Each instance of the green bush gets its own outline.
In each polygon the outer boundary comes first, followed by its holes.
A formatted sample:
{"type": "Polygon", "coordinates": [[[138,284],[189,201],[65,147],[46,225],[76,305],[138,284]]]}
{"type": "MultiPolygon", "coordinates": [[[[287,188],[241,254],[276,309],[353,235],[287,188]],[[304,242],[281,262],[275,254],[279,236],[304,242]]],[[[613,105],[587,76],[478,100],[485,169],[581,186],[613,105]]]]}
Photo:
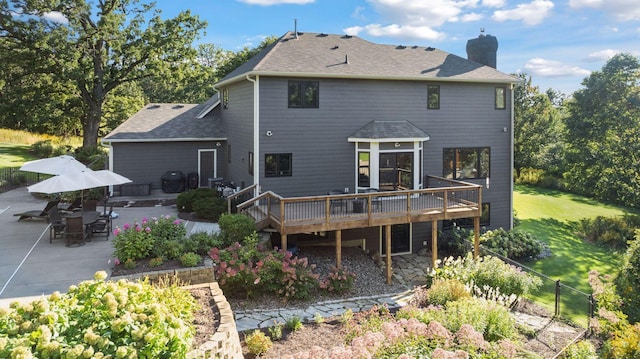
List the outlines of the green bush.
{"type": "Polygon", "coordinates": [[[36,157],[41,158],[47,158],[52,157],[56,155],[56,146],[49,140],[45,140],[36,142],[30,146],[30,150],[36,157]]]}
{"type": "Polygon", "coordinates": [[[432,281],[448,279],[456,279],[472,288],[474,296],[476,295],[498,300],[508,300],[508,298],[498,298],[504,296],[508,297],[513,296],[519,297],[527,294],[538,288],[542,283],[540,279],[529,274],[514,266],[505,263],[496,257],[488,256],[480,257],[475,260],[470,253],[466,257],[454,259],[453,257],[445,258],[443,264],[434,270],[429,276],[432,281]]]}
{"type": "Polygon", "coordinates": [[[448,255],[456,257],[465,255],[471,251],[474,234],[473,230],[459,227],[454,227],[449,229],[443,230],[439,233],[439,246],[442,251],[448,255]]]}
{"type": "Polygon", "coordinates": [[[106,148],[99,146],[95,146],[91,147],[79,147],[75,149],[75,153],[74,157],[79,161],[88,165],[91,169],[96,170],[101,170],[107,168],[107,152],[106,148]]]}
{"type": "Polygon", "coordinates": [[[528,185],[545,188],[562,190],[566,190],[566,185],[563,179],[558,178],[548,173],[544,170],[540,169],[527,168],[523,168],[520,172],[520,176],[515,176],[515,183],[518,184],[528,185]]]}
{"type": "Polygon", "coordinates": [[[425,303],[416,303],[421,306],[434,305],[445,305],[449,302],[459,300],[463,298],[470,297],[471,295],[469,291],[462,282],[455,279],[446,279],[442,280],[436,280],[432,283],[431,287],[426,290],[425,303]]]}
{"type": "Polygon", "coordinates": [[[127,223],[121,228],[117,226],[114,230],[114,235],[113,245],[115,249],[114,256],[121,262],[125,263],[129,260],[136,260],[150,257],[153,252],[157,256],[165,257],[165,254],[158,250],[164,248],[165,242],[173,240],[183,240],[186,235],[186,229],[183,223],[174,217],[168,216],[164,216],[159,218],[143,219],[141,223],[136,222],[132,225],[127,223]]]}
{"type": "Polygon", "coordinates": [[[157,267],[163,264],[164,262],[163,258],[161,257],[154,257],[156,258],[152,258],[149,262],[149,265],[152,267],[157,267]]]}
{"type": "Polygon", "coordinates": [[[297,316],[293,316],[288,318],[285,322],[285,326],[289,331],[294,332],[299,330],[303,328],[303,325],[301,319],[297,316]]]}
{"type": "Polygon", "coordinates": [[[197,254],[192,252],[188,252],[180,256],[180,261],[183,266],[188,267],[193,267],[197,266],[202,262],[202,258],[201,256],[197,254]]]}
{"type": "Polygon", "coordinates": [[[204,198],[209,199],[213,199],[219,196],[216,190],[207,188],[199,188],[197,189],[191,190],[180,193],[177,197],[176,203],[177,207],[180,212],[189,212],[189,213],[194,211],[193,205],[196,200],[204,198]]]}
{"type": "Polygon", "coordinates": [[[247,335],[245,339],[245,343],[249,352],[254,355],[260,355],[266,353],[273,345],[271,339],[267,336],[260,330],[256,329],[251,334],[247,335]]]}
{"type": "Polygon", "coordinates": [[[194,201],[192,205],[194,214],[199,217],[205,219],[213,221],[218,221],[221,215],[227,212],[227,204],[225,200],[219,197],[215,197],[211,198],[198,198],[194,201]]]}
{"type": "Polygon", "coordinates": [[[105,357],[118,358],[183,358],[190,349],[195,330],[192,324],[197,304],[189,292],[175,286],[161,288],[152,286],[146,282],[133,282],[122,280],[115,282],[105,282],[106,272],[97,272],[93,281],[85,281],[76,286],[71,286],[66,294],[54,293],[48,297],[29,303],[14,302],[9,309],[0,309],[0,358],[92,358],[105,357]]]}
{"type": "Polygon", "coordinates": [[[542,251],[543,247],[543,243],[535,238],[531,233],[519,229],[515,229],[507,232],[502,228],[485,232],[480,238],[481,244],[488,249],[504,257],[511,259],[518,259],[525,258],[529,259],[536,258],[542,251]]]}
{"type": "Polygon", "coordinates": [[[640,322],[640,291],[638,290],[640,287],[640,231],[636,231],[636,239],[632,241],[624,256],[622,267],[614,282],[618,293],[622,301],[621,309],[628,317],[630,323],[635,323],[640,322]]]}
{"type": "Polygon", "coordinates": [[[229,246],[237,242],[241,244],[243,243],[244,239],[252,235],[256,230],[254,221],[246,215],[240,214],[224,214],[219,218],[218,222],[220,229],[224,246],[229,246]]]}
{"type": "Polygon", "coordinates": [[[588,241],[595,243],[605,244],[617,249],[626,248],[628,243],[635,239],[635,232],[640,226],[640,216],[634,215],[626,215],[621,217],[608,217],[600,216],[593,218],[586,218],[574,223],[576,229],[577,235],[588,241]]]}
{"type": "Polygon", "coordinates": [[[153,253],[157,256],[164,258],[168,260],[172,260],[178,258],[184,253],[184,249],[183,242],[179,240],[160,240],[156,241],[156,245],[154,246],[153,253]]]}
{"type": "Polygon", "coordinates": [[[199,232],[190,235],[188,239],[184,241],[184,250],[187,252],[193,252],[203,256],[208,254],[212,248],[223,248],[223,241],[220,233],[214,233],[210,234],[205,232],[199,232]]]}
{"type": "Polygon", "coordinates": [[[348,292],[352,288],[356,275],[355,273],[348,271],[343,268],[332,267],[327,277],[320,282],[320,288],[325,290],[328,292],[343,293],[348,292]]]}
{"type": "Polygon", "coordinates": [[[570,345],[566,350],[559,358],[566,359],[597,359],[598,357],[594,345],[590,342],[586,340],[582,340],[570,345]]]}

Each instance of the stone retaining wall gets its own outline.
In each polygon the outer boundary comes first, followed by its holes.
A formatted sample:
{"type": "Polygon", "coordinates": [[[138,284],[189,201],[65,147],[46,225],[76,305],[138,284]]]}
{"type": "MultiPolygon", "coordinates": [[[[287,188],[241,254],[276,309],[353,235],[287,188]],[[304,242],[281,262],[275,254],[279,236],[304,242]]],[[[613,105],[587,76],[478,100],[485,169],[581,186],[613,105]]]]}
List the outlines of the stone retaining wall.
{"type": "Polygon", "coordinates": [[[120,276],[113,276],[109,279],[116,281],[120,279],[136,280],[139,279],[148,278],[150,283],[155,283],[163,279],[176,277],[179,279],[179,283],[184,283],[187,285],[192,285],[204,283],[210,283],[215,281],[214,273],[213,262],[210,258],[205,258],[203,266],[181,268],[168,270],[163,270],[146,272],[120,276]]]}
{"type": "Polygon", "coordinates": [[[187,354],[186,359],[207,359],[220,358],[222,359],[243,358],[241,343],[231,308],[217,282],[212,283],[186,287],[186,288],[203,287],[209,287],[220,314],[220,323],[216,332],[207,342],[203,344],[197,349],[193,350],[187,354]]]}

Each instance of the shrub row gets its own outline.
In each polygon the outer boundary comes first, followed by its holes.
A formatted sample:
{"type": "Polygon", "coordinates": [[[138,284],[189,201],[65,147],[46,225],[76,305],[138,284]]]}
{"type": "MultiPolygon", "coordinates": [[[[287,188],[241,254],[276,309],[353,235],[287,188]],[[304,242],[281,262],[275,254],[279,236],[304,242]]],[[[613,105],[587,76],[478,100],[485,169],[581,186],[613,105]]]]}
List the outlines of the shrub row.
{"type": "Polygon", "coordinates": [[[507,231],[502,228],[488,231],[480,237],[481,244],[488,249],[502,256],[512,259],[534,259],[543,251],[543,243],[534,237],[531,233],[517,229],[507,231]]]}
{"type": "Polygon", "coordinates": [[[626,215],[621,217],[608,217],[600,216],[593,218],[586,218],[574,223],[576,234],[588,241],[595,243],[604,244],[612,247],[618,249],[626,248],[628,243],[634,239],[636,230],[640,228],[640,216],[634,215],[626,215]]]}
{"type": "Polygon", "coordinates": [[[27,304],[15,302],[7,309],[0,308],[0,357],[7,358],[183,358],[191,347],[191,343],[195,330],[192,323],[197,304],[188,291],[172,286],[161,288],[152,286],[145,282],[131,282],[124,280],[116,282],[105,282],[106,272],[97,272],[93,281],[87,281],[71,287],[66,294],[55,293],[48,297],[27,304]]]}
{"type": "Polygon", "coordinates": [[[192,212],[197,216],[201,218],[214,221],[218,221],[221,215],[227,211],[227,205],[226,201],[218,196],[218,193],[215,189],[203,188],[196,189],[180,193],[177,198],[176,203],[178,209],[182,212],[192,212]]]}

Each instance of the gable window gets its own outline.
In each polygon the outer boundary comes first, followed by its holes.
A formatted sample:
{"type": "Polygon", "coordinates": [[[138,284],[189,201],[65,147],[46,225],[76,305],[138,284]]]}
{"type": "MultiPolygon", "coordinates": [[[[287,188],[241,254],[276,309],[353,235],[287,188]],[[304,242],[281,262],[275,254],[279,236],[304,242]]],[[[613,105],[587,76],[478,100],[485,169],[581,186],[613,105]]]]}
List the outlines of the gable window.
{"type": "Polygon", "coordinates": [[[319,81],[307,81],[297,80],[299,81],[290,80],[288,83],[288,108],[319,108],[319,81]]]}
{"type": "Polygon", "coordinates": [[[281,153],[279,154],[265,154],[265,177],[279,177],[292,176],[292,153],[281,153]]]}
{"type": "Polygon", "coordinates": [[[443,149],[443,177],[454,179],[474,179],[485,178],[489,176],[490,160],[490,147],[478,147],[476,148],[447,148],[443,149]]]}
{"type": "Polygon", "coordinates": [[[229,101],[229,92],[227,88],[224,88],[222,94],[222,99],[223,109],[228,109],[229,101]]]}
{"type": "Polygon", "coordinates": [[[495,90],[495,109],[506,109],[506,88],[504,87],[496,87],[495,90]]]}
{"type": "Polygon", "coordinates": [[[440,107],[440,86],[438,85],[428,85],[427,88],[427,108],[430,109],[439,109],[440,107]]]}

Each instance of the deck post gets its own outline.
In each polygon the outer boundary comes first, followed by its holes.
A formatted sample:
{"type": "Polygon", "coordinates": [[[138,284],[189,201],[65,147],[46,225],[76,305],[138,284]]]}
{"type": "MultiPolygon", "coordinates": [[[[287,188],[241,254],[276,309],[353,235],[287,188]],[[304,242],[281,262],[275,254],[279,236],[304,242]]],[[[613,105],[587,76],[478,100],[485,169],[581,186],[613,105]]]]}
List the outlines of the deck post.
{"type": "Polygon", "coordinates": [[[337,230],[335,233],[336,257],[336,266],[339,270],[341,267],[341,240],[342,242],[341,234],[341,230],[337,230]]]}
{"type": "Polygon", "coordinates": [[[478,258],[479,254],[479,240],[480,234],[479,236],[480,230],[480,218],[481,217],[478,216],[474,217],[474,258],[478,258]]]}
{"type": "Polygon", "coordinates": [[[287,234],[281,234],[281,244],[282,248],[284,251],[285,254],[287,250],[287,234]]]}
{"type": "Polygon", "coordinates": [[[432,268],[437,268],[438,248],[437,227],[437,220],[433,220],[435,221],[432,221],[432,268]]]}
{"type": "Polygon", "coordinates": [[[385,242],[386,264],[386,278],[387,284],[392,285],[392,271],[391,248],[391,225],[385,225],[385,242]]]}

